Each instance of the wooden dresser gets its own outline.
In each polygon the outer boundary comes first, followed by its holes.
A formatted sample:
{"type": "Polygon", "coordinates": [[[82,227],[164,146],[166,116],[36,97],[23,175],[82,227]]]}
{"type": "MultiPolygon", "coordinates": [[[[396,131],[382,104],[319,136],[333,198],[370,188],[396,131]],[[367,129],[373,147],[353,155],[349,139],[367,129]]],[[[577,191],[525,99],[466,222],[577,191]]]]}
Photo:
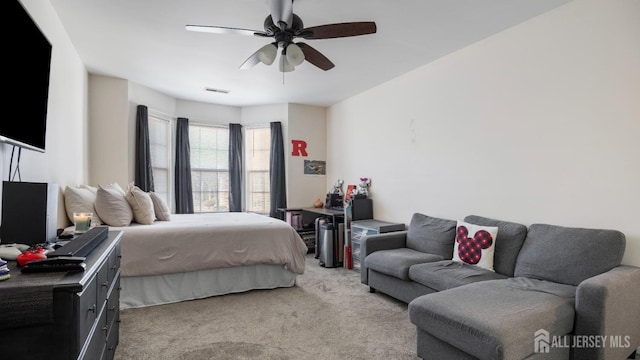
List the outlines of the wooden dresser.
{"type": "Polygon", "coordinates": [[[109,232],[109,236],[87,256],[85,272],[22,274],[14,261],[10,261],[11,278],[0,283],[0,354],[1,358],[50,359],[85,359],[90,360],[113,359],[119,338],[120,250],[121,232],[109,232]]]}

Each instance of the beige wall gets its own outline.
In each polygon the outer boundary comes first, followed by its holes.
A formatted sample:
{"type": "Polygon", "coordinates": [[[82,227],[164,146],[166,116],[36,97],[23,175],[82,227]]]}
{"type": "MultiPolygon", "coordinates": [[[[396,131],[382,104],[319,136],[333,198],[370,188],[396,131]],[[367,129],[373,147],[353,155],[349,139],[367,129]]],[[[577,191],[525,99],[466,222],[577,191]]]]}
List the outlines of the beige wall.
{"type": "Polygon", "coordinates": [[[135,128],[130,125],[129,117],[128,80],[96,75],[91,75],[89,91],[89,138],[90,168],[89,184],[94,185],[104,185],[116,182],[124,188],[133,180],[134,173],[129,163],[132,159],[130,155],[132,147],[132,136],[135,136],[135,128]]]}
{"type": "Polygon", "coordinates": [[[640,3],[633,0],[577,0],[457,52],[334,106],[328,110],[327,148],[330,179],[343,176],[348,181],[364,175],[372,178],[371,190],[376,218],[407,223],[414,211],[454,219],[474,214],[526,223],[548,223],[569,226],[619,229],[627,235],[627,250],[623,263],[640,265],[640,231],[636,225],[640,201],[640,3]]]}
{"type": "Polygon", "coordinates": [[[288,207],[294,208],[299,207],[311,207],[316,199],[324,200],[328,189],[326,185],[327,179],[326,175],[304,175],[304,160],[326,160],[326,108],[322,107],[294,104],[289,104],[288,137],[284,146],[287,165],[288,207]],[[307,157],[292,155],[292,145],[291,140],[301,140],[306,142],[307,157]]]}
{"type": "MultiPolygon", "coordinates": [[[[67,35],[54,10],[48,1],[34,0],[21,0],[23,4],[52,45],[52,51],[47,118],[46,152],[42,153],[29,150],[23,150],[20,165],[21,180],[28,182],[45,182],[58,184],[60,191],[58,207],[58,227],[66,227],[68,223],[62,198],[62,191],[66,185],[73,186],[86,182],[88,175],[88,150],[87,101],[88,74],[78,54],[67,35]]],[[[12,147],[5,144],[0,144],[0,168],[3,181],[9,178],[9,166],[12,147]]],[[[8,118],[1,121],[14,121],[8,118]]]]}
{"type": "Polygon", "coordinates": [[[219,125],[225,126],[231,123],[241,123],[244,127],[267,126],[273,121],[283,122],[283,133],[285,141],[285,160],[287,175],[287,194],[288,204],[295,207],[310,206],[316,198],[323,198],[326,192],[324,176],[308,176],[302,174],[302,158],[291,157],[291,138],[302,139],[309,143],[309,160],[326,160],[326,109],[321,107],[293,104],[280,104],[239,107],[205,103],[176,99],[143,86],[121,79],[95,75],[91,75],[90,80],[91,136],[91,149],[92,159],[90,183],[94,185],[116,182],[124,186],[134,180],[135,130],[136,107],[140,104],[147,105],[150,113],[172,122],[172,128],[175,128],[175,117],[186,117],[193,123],[219,125]]]}

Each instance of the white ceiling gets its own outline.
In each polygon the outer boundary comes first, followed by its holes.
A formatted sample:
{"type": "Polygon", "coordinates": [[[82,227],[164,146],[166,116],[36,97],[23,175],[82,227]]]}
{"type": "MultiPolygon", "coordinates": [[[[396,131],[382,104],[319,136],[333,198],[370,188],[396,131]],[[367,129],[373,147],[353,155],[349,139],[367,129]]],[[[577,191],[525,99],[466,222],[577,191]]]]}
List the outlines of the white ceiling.
{"type": "Polygon", "coordinates": [[[276,65],[259,64],[250,70],[239,70],[240,64],[260,47],[268,43],[269,39],[256,37],[192,32],[184,30],[186,24],[213,25],[260,30],[269,10],[266,0],[50,0],[89,72],[127,79],[179,99],[238,106],[281,103],[296,103],[325,106],[334,104],[457,50],[570,1],[561,0],[295,0],[294,11],[303,20],[305,27],[352,21],[376,21],[377,34],[346,38],[305,41],[330,59],[337,66],[325,72],[306,62],[289,73],[280,73],[276,65]],[[229,90],[230,94],[218,94],[206,91],[206,87],[229,90]]]}

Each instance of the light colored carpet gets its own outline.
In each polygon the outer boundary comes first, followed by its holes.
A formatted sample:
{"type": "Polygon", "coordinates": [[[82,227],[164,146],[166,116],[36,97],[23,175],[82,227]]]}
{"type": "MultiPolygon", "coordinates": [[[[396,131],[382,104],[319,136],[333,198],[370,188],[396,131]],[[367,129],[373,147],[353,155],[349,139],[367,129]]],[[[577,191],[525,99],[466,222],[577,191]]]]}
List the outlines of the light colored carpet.
{"type": "Polygon", "coordinates": [[[408,320],[407,305],[381,294],[368,292],[368,287],[360,283],[359,273],[351,270],[322,268],[310,253],[306,260],[306,273],[298,277],[296,287],[253,291],[173,304],[121,311],[120,343],[116,351],[116,360],[141,359],[262,359],[296,360],[301,359],[360,359],[365,360],[416,359],[416,327],[408,320]]]}

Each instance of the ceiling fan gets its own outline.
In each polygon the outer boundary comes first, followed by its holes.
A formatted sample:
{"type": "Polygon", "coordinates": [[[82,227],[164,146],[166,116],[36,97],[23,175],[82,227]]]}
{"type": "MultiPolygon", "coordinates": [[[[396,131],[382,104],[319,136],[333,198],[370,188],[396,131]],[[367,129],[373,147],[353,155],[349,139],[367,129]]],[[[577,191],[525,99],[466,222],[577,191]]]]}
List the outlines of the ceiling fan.
{"type": "Polygon", "coordinates": [[[196,25],[186,25],[186,30],[211,33],[256,36],[268,38],[274,38],[272,42],[260,48],[241,64],[240,69],[249,69],[261,62],[267,65],[271,65],[277,56],[278,48],[282,49],[279,65],[279,71],[284,72],[294,71],[295,67],[306,61],[325,71],[329,70],[335,66],[329,59],[314,48],[303,42],[294,43],[294,39],[299,38],[310,40],[338,38],[372,34],[376,32],[376,22],[353,22],[330,24],[305,28],[300,17],[293,13],[293,0],[268,0],[270,11],[264,22],[264,31],[218,26],[196,25]]]}

